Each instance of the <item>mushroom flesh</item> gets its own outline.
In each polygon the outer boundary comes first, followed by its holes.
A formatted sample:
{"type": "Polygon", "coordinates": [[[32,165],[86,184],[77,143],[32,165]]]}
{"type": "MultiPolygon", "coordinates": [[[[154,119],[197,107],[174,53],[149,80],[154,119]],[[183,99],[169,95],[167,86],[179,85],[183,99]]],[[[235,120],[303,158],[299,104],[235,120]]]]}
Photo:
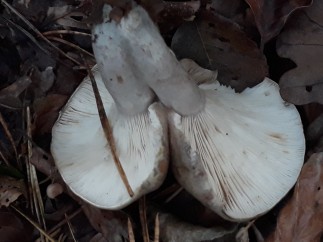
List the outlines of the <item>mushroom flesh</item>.
{"type": "Polygon", "coordinates": [[[144,70],[146,76],[145,81],[155,92],[163,104],[170,108],[169,118],[172,164],[175,175],[182,186],[206,206],[227,219],[237,221],[242,221],[256,217],[266,212],[279,202],[294,185],[300,172],[304,160],[305,144],[301,120],[298,112],[294,105],[287,103],[280,97],[278,84],[267,78],[253,88],[248,88],[241,93],[237,93],[229,87],[221,86],[217,81],[197,86],[196,83],[207,76],[214,77],[209,70],[205,70],[190,62],[192,66],[187,66],[187,62],[181,66],[164,42],[158,30],[145,11],[138,6],[128,14],[128,18],[133,18],[128,23],[126,37],[133,46],[137,59],[134,63],[138,69],[144,70]]]}
{"type": "Polygon", "coordinates": [[[119,209],[124,207],[141,196],[159,187],[163,181],[167,172],[168,164],[168,152],[167,119],[166,114],[161,104],[154,101],[154,94],[146,84],[140,80],[142,74],[134,67],[131,55],[132,48],[127,39],[122,37],[123,27],[129,19],[123,17],[120,23],[108,18],[111,7],[105,5],[103,12],[103,21],[92,28],[94,54],[98,65],[92,70],[100,93],[108,119],[112,128],[112,133],[116,146],[116,152],[126,175],[134,195],[129,194],[114,163],[111,148],[104,134],[100,121],[94,94],[89,77],[86,77],[71,97],[59,117],[52,130],[52,136],[51,151],[59,171],[69,188],[77,195],[94,206],[107,209],[119,209]]]}

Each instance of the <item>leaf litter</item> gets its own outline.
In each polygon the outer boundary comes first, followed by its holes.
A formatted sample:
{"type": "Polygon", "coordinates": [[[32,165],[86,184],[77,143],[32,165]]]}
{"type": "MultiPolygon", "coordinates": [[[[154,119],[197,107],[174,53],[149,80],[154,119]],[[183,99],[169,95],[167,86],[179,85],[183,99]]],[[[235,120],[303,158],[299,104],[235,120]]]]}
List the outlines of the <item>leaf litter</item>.
{"type": "MultiPolygon", "coordinates": [[[[243,240],[252,241],[284,241],[319,241],[322,234],[322,203],[321,199],[323,135],[321,117],[323,110],[319,104],[309,106],[304,104],[312,102],[322,103],[321,94],[320,49],[323,41],[320,35],[321,16],[319,11],[322,7],[320,1],[315,1],[313,6],[300,10],[312,2],[308,0],[296,1],[278,0],[270,3],[260,0],[232,1],[233,5],[221,0],[212,0],[210,6],[203,1],[184,2],[152,1],[141,1],[155,19],[178,58],[192,58],[204,67],[217,71],[208,73],[212,78],[218,78],[223,84],[233,86],[237,92],[257,84],[276,67],[262,52],[263,45],[278,34],[277,53],[283,57],[292,59],[298,67],[285,73],[280,80],[282,95],[287,101],[301,105],[300,110],[304,109],[304,125],[309,143],[307,155],[310,159],[306,162],[292,197],[286,202],[279,203],[281,208],[275,229],[270,231],[257,220],[248,227],[249,223],[235,224],[230,228],[212,212],[208,210],[181,189],[166,189],[176,183],[171,173],[163,186],[152,194],[148,194],[138,210],[139,204],[135,203],[120,211],[105,211],[86,204],[67,189],[54,164],[49,149],[51,128],[67,100],[86,74],[79,48],[91,52],[88,24],[83,20],[88,16],[90,0],[79,4],[71,1],[31,1],[1,2],[8,10],[1,10],[0,41],[13,52],[15,63],[7,63],[0,67],[1,88],[0,93],[0,112],[6,114],[18,113],[20,126],[9,123],[8,129],[21,132],[24,138],[13,136],[18,155],[1,156],[1,176],[0,185],[4,184],[10,193],[0,188],[0,200],[3,207],[0,211],[0,234],[10,241],[22,241],[17,231],[28,241],[45,241],[46,235],[59,241],[139,241],[143,238],[155,241],[233,241],[239,230],[243,240]],[[28,179],[20,180],[13,174],[26,174],[26,170],[18,165],[17,157],[20,162],[27,157],[36,170],[32,173],[39,179],[35,181],[39,186],[39,200],[43,201],[44,225],[41,217],[32,214],[32,203],[28,202],[24,186],[28,179]],[[46,193],[46,189],[58,185],[64,192],[49,197],[46,193]],[[259,33],[248,30],[251,20],[258,28],[261,38],[254,37],[259,33]],[[26,128],[26,106],[30,107],[29,124],[26,128]],[[151,204],[156,204],[163,209],[152,209],[151,204]],[[6,221],[9,216],[14,217],[14,222],[6,221]],[[10,112],[2,112],[9,108],[15,108],[10,112]],[[254,13],[254,18],[248,17],[248,13],[254,13]],[[21,218],[18,211],[26,215],[21,218]],[[83,35],[84,39],[77,37],[83,35]]],[[[184,67],[189,71],[197,67],[185,62],[184,67]]],[[[0,143],[9,141],[0,132],[0,143]]],[[[0,62],[5,62],[7,54],[0,54],[0,62]]],[[[93,59],[86,57],[90,65],[94,64],[93,59]]],[[[5,120],[13,119],[4,115],[5,120]]],[[[200,77],[201,83],[206,78],[200,77]]],[[[273,217],[275,212],[268,212],[273,217]]]]}

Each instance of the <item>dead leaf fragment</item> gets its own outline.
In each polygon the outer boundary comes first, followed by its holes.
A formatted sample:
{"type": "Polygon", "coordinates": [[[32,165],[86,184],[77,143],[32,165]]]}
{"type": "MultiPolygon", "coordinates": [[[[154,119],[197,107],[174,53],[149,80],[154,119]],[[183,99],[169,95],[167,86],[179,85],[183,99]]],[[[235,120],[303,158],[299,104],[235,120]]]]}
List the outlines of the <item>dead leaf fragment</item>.
{"type": "Polygon", "coordinates": [[[172,48],[179,59],[185,58],[189,58],[194,60],[202,67],[213,70],[218,70],[218,79],[222,84],[231,86],[240,92],[247,87],[251,87],[261,82],[268,73],[268,68],[266,59],[257,46],[242,30],[239,25],[224,17],[217,14],[210,10],[202,10],[194,22],[188,22],[179,27],[172,40],[172,48]]]}
{"type": "Polygon", "coordinates": [[[312,0],[274,0],[270,1],[262,0],[245,0],[249,5],[254,15],[256,24],[261,36],[262,42],[262,46],[271,39],[276,36],[280,32],[284,25],[289,15],[297,9],[309,6],[312,4],[312,0]]]}
{"type": "Polygon", "coordinates": [[[162,242],[185,242],[208,241],[233,241],[234,235],[236,231],[237,226],[232,226],[229,230],[222,227],[204,227],[196,225],[191,224],[181,220],[170,214],[158,211],[155,207],[149,206],[149,216],[150,224],[153,224],[156,220],[156,215],[158,214],[159,231],[159,236],[162,242]]]}
{"type": "Polygon", "coordinates": [[[6,176],[0,176],[0,207],[4,206],[7,207],[13,202],[17,200],[19,196],[23,194],[25,195],[26,193],[26,189],[23,180],[17,180],[13,178],[6,176]]]}
{"type": "Polygon", "coordinates": [[[38,134],[50,133],[53,126],[58,117],[59,113],[59,112],[66,102],[68,98],[67,96],[58,94],[50,94],[45,97],[46,98],[38,99],[34,102],[35,116],[35,131],[38,134]]]}
{"type": "Polygon", "coordinates": [[[26,224],[25,223],[21,218],[16,216],[14,213],[1,209],[0,212],[0,238],[1,242],[12,242],[31,241],[32,234],[33,234],[30,226],[26,224]]]}
{"type": "Polygon", "coordinates": [[[128,232],[127,221],[128,217],[124,213],[120,211],[115,211],[103,210],[84,203],[82,206],[82,208],[89,221],[93,227],[95,229],[102,234],[104,238],[108,241],[115,242],[119,242],[124,241],[125,238],[128,238],[128,232]]]}
{"type": "Polygon", "coordinates": [[[32,82],[29,76],[21,76],[17,81],[5,88],[1,90],[0,91],[0,105],[5,107],[14,108],[22,108],[22,104],[19,98],[19,96],[22,92],[26,90],[26,89],[32,82]]]}
{"type": "Polygon", "coordinates": [[[301,173],[295,188],[293,196],[291,199],[281,211],[278,218],[276,229],[266,241],[269,242],[276,241],[274,242],[296,241],[319,242],[323,232],[323,153],[315,153],[309,159],[302,169],[301,173]]]}
{"type": "Polygon", "coordinates": [[[290,58],[296,63],[297,67],[285,73],[280,80],[281,96],[287,101],[299,105],[315,102],[323,104],[323,72],[321,63],[323,62],[323,15],[321,14],[323,9],[323,1],[314,1],[312,6],[303,10],[301,13],[291,19],[286,26],[284,30],[279,37],[277,41],[277,52],[281,57],[290,58]]]}

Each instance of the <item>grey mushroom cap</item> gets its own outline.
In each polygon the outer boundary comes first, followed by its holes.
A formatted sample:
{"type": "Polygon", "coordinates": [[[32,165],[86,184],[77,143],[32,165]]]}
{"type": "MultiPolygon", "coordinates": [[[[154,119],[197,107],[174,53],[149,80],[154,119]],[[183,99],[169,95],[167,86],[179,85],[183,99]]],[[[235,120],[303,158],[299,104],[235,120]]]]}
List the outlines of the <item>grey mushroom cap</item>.
{"type": "Polygon", "coordinates": [[[119,209],[126,206],[143,195],[158,188],[162,183],[167,172],[168,164],[168,152],[167,119],[162,106],[158,103],[151,104],[146,112],[131,116],[126,116],[119,112],[111,96],[107,90],[97,69],[93,69],[94,74],[106,112],[112,127],[118,156],[127,176],[130,185],[134,193],[133,198],[129,195],[115,165],[110,148],[108,144],[101,125],[94,95],[90,80],[86,78],[76,90],[62,111],[59,118],[53,127],[51,149],[56,165],[64,181],[73,192],[87,202],[97,207],[107,209],[119,209]]]}

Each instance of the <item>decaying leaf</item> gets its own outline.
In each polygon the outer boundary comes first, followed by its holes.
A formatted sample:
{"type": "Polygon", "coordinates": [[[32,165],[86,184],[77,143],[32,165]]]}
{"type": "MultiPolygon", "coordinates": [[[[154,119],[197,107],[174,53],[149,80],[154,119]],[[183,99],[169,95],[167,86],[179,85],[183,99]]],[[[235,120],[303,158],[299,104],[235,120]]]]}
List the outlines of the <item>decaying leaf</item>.
{"type": "Polygon", "coordinates": [[[92,206],[88,204],[83,204],[82,208],[93,228],[102,234],[105,239],[111,242],[120,242],[124,241],[124,238],[128,238],[127,217],[124,213],[120,211],[116,211],[102,210],[98,208],[92,206]]]}
{"type": "Polygon", "coordinates": [[[22,77],[17,80],[17,81],[5,88],[1,90],[0,91],[0,106],[2,106],[12,108],[22,108],[22,104],[19,98],[19,96],[32,82],[29,76],[22,76],[22,77]]]}
{"type": "Polygon", "coordinates": [[[236,231],[236,227],[233,226],[231,229],[227,229],[220,227],[211,227],[209,228],[191,224],[181,220],[168,213],[160,212],[150,206],[149,210],[150,210],[149,214],[150,224],[154,224],[156,218],[156,214],[158,213],[159,227],[159,236],[161,242],[186,242],[209,241],[215,241],[213,242],[222,241],[233,241],[234,235],[236,231]]]}
{"type": "Polygon", "coordinates": [[[323,113],[313,121],[308,127],[306,134],[307,138],[309,141],[313,141],[317,140],[321,137],[323,137],[323,113]]]}
{"type": "Polygon", "coordinates": [[[39,134],[47,133],[51,132],[52,127],[58,117],[59,113],[59,112],[63,106],[66,102],[68,98],[67,96],[58,94],[50,94],[45,97],[46,98],[41,99],[37,99],[34,103],[35,115],[35,131],[39,134]]]}
{"type": "Polygon", "coordinates": [[[218,70],[218,79],[222,84],[229,85],[236,89],[237,91],[241,91],[247,87],[251,87],[261,82],[268,73],[268,69],[264,55],[260,51],[257,46],[242,30],[240,26],[230,20],[211,11],[204,10],[200,12],[196,20],[192,22],[188,22],[179,27],[173,38],[172,44],[172,48],[179,59],[185,58],[189,58],[194,60],[201,66],[208,69],[218,70]]]}
{"type": "Polygon", "coordinates": [[[26,221],[22,219],[14,214],[14,213],[1,209],[0,212],[0,241],[3,242],[19,242],[24,241],[28,242],[31,241],[32,233],[31,229],[32,229],[29,225],[24,222],[26,221]]]}
{"type": "Polygon", "coordinates": [[[276,228],[272,235],[268,238],[267,242],[303,241],[310,242],[319,242],[323,233],[323,153],[317,153],[312,155],[302,169],[300,176],[296,185],[294,193],[292,198],[280,212],[276,228]]]}
{"type": "Polygon", "coordinates": [[[261,36],[262,40],[262,46],[271,39],[276,36],[280,32],[284,25],[289,15],[297,9],[311,5],[312,0],[273,0],[269,1],[263,0],[245,0],[249,5],[254,15],[256,24],[261,36]]]}
{"type": "Polygon", "coordinates": [[[4,206],[7,207],[13,202],[17,200],[19,196],[23,194],[26,196],[26,189],[23,180],[17,180],[13,178],[6,176],[0,176],[0,207],[4,206]]]}
{"type": "Polygon", "coordinates": [[[323,1],[314,1],[312,6],[301,11],[301,13],[291,19],[286,26],[284,30],[279,37],[277,43],[277,51],[280,56],[291,59],[296,63],[297,67],[285,73],[280,80],[281,96],[287,101],[299,105],[315,102],[323,104],[323,71],[322,67],[323,57],[323,17],[322,13],[323,9],[323,1]]]}

